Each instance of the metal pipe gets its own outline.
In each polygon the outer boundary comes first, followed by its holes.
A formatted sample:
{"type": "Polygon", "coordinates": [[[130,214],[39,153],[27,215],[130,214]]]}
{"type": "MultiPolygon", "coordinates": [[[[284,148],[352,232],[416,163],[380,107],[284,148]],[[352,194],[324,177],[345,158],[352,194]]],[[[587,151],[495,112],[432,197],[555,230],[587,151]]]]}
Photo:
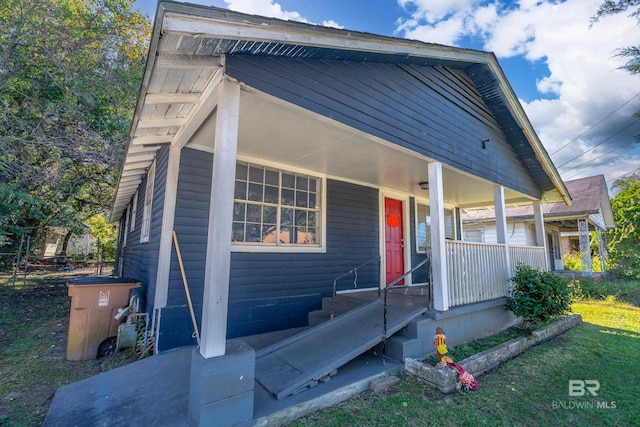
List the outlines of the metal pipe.
{"type": "Polygon", "coordinates": [[[334,319],[334,313],[335,299],[337,291],[337,281],[351,274],[361,268],[375,261],[380,259],[380,255],[377,256],[353,268],[347,272],[340,275],[335,278],[333,282],[333,287],[331,304],[330,319],[334,319]]]}
{"type": "Polygon", "coordinates": [[[24,276],[23,287],[26,287],[26,283],[28,266],[29,255],[30,247],[30,243],[31,237],[29,234],[27,237],[27,243],[25,255],[25,259],[24,276]]]}
{"type": "Polygon", "coordinates": [[[389,287],[394,286],[407,276],[415,271],[422,266],[427,263],[430,259],[429,253],[427,253],[427,257],[415,266],[406,272],[384,287],[384,301],[383,308],[384,306],[383,317],[383,327],[382,346],[383,364],[385,359],[387,335],[388,311],[388,291],[389,287]]]}
{"type": "Polygon", "coordinates": [[[15,283],[19,266],[22,249],[24,241],[24,233],[22,233],[19,248],[17,255],[16,261],[13,278],[13,286],[15,286],[15,283]]]}

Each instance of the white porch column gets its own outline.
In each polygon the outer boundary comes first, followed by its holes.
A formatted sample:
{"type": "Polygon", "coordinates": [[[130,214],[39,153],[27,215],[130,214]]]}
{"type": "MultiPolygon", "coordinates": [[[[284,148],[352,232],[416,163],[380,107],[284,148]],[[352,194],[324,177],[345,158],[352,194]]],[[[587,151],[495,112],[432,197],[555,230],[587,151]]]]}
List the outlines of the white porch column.
{"type": "Polygon", "coordinates": [[[535,228],[536,238],[536,245],[542,247],[544,246],[546,250],[546,242],[545,233],[544,220],[541,203],[538,199],[533,202],[533,208],[535,228]]]}
{"type": "Polygon", "coordinates": [[[239,117],[240,84],[224,78],[219,87],[216,117],[216,124],[208,230],[201,331],[200,353],[205,359],[225,355],[228,303],[231,247],[233,202],[239,117]]]}
{"type": "Polygon", "coordinates": [[[507,231],[506,217],[504,195],[504,187],[500,186],[496,186],[494,189],[494,205],[495,209],[496,223],[497,243],[502,244],[507,244],[506,235],[507,231]]]}
{"type": "Polygon", "coordinates": [[[445,226],[442,164],[438,162],[428,163],[429,194],[430,204],[431,230],[431,264],[433,281],[432,285],[434,309],[440,311],[445,311],[449,309],[448,281],[447,270],[447,256],[445,242],[445,226]]]}
{"type": "Polygon", "coordinates": [[[548,271],[551,270],[551,261],[548,255],[547,241],[546,236],[544,224],[544,218],[542,210],[542,206],[540,200],[535,200],[533,203],[533,208],[535,229],[536,239],[536,245],[540,247],[544,247],[544,250],[546,262],[546,268],[548,271]]]}
{"type": "Polygon", "coordinates": [[[158,265],[156,277],[156,288],[154,302],[154,308],[161,308],[166,306],[168,298],[168,292],[171,263],[171,256],[173,244],[172,237],[172,233],[174,225],[180,160],[181,154],[181,149],[172,145],[169,150],[163,211],[158,259],[158,265]]]}
{"type": "Polygon", "coordinates": [[[494,189],[494,205],[496,220],[496,225],[497,243],[504,244],[505,250],[505,266],[506,264],[505,279],[508,280],[511,276],[512,269],[508,245],[507,242],[507,232],[506,213],[504,191],[504,186],[496,186],[494,189]]]}
{"type": "Polygon", "coordinates": [[[582,276],[592,276],[592,263],[590,247],[591,240],[590,238],[589,225],[586,219],[578,219],[578,225],[579,239],[580,251],[582,267],[582,276]]]}

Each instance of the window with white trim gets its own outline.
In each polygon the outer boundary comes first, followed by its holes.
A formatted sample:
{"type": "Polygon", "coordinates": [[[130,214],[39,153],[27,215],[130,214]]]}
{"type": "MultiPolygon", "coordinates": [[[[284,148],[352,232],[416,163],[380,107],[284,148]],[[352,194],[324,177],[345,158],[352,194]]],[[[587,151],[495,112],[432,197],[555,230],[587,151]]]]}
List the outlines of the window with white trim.
{"type": "Polygon", "coordinates": [[[292,172],[246,162],[237,162],[236,171],[232,233],[232,244],[283,247],[319,247],[321,243],[321,198],[322,178],[300,173],[292,172]]]}
{"type": "Polygon", "coordinates": [[[122,247],[126,247],[127,243],[129,228],[129,226],[131,218],[131,206],[129,206],[126,211],[126,214],[124,228],[123,242],[122,247]]]}
{"type": "Polygon", "coordinates": [[[472,229],[464,229],[464,240],[470,242],[484,243],[484,229],[482,228],[474,228],[472,229]]]}
{"type": "Polygon", "coordinates": [[[153,194],[156,162],[154,161],[148,169],[146,186],[143,215],[140,242],[144,243],[149,241],[150,228],[152,203],[153,199],[153,194]]]}
{"type": "MultiPolygon", "coordinates": [[[[430,247],[431,243],[431,229],[430,206],[424,203],[416,202],[416,251],[419,253],[425,253],[427,247],[430,247]]],[[[445,238],[455,240],[454,210],[445,208],[444,210],[445,232],[445,238]]]]}
{"type": "Polygon", "coordinates": [[[137,211],[138,197],[138,190],[135,191],[133,198],[131,208],[132,209],[131,216],[131,220],[130,231],[134,231],[135,230],[136,220],[137,211]]]}

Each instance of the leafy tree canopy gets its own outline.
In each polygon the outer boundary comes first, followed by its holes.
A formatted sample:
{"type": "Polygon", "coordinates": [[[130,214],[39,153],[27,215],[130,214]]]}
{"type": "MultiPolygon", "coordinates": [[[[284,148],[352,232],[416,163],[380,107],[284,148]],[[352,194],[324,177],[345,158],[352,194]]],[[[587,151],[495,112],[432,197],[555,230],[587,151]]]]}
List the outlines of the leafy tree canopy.
{"type": "Polygon", "coordinates": [[[640,278],[640,177],[636,174],[631,175],[616,181],[612,187],[621,191],[611,201],[616,227],[607,233],[609,253],[609,259],[612,270],[622,277],[635,278],[640,278]]]}
{"type": "MultiPolygon", "coordinates": [[[[602,18],[606,16],[629,12],[629,16],[635,18],[640,24],[640,0],[607,0],[601,4],[595,16],[592,17],[592,24],[597,22],[602,18]]],[[[618,55],[629,59],[624,68],[628,71],[634,74],[640,73],[640,46],[629,46],[618,49],[618,55]]]]}
{"type": "Polygon", "coordinates": [[[0,159],[0,244],[16,242],[23,231],[32,232],[49,224],[73,229],[95,213],[107,211],[112,198],[118,171],[117,163],[127,135],[148,49],[150,23],[146,17],[132,8],[133,0],[3,0],[0,4],[0,159]]]}

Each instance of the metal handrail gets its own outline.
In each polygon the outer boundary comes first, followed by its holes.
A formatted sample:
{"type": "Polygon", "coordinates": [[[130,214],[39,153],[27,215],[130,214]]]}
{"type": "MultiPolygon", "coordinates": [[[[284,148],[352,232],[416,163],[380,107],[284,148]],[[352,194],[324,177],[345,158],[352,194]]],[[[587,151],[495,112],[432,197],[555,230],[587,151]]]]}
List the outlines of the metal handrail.
{"type": "Polygon", "coordinates": [[[336,277],[333,281],[333,291],[332,295],[331,306],[330,319],[334,319],[334,311],[335,299],[337,291],[337,281],[345,277],[346,277],[355,272],[359,269],[371,263],[380,259],[380,255],[377,256],[353,268],[347,272],[340,275],[336,277]]]}
{"type": "Polygon", "coordinates": [[[391,282],[384,287],[384,296],[383,329],[382,344],[382,348],[383,362],[386,350],[387,330],[388,308],[388,288],[395,285],[422,266],[428,262],[431,258],[429,251],[426,252],[426,258],[419,263],[415,266],[391,282]]]}

